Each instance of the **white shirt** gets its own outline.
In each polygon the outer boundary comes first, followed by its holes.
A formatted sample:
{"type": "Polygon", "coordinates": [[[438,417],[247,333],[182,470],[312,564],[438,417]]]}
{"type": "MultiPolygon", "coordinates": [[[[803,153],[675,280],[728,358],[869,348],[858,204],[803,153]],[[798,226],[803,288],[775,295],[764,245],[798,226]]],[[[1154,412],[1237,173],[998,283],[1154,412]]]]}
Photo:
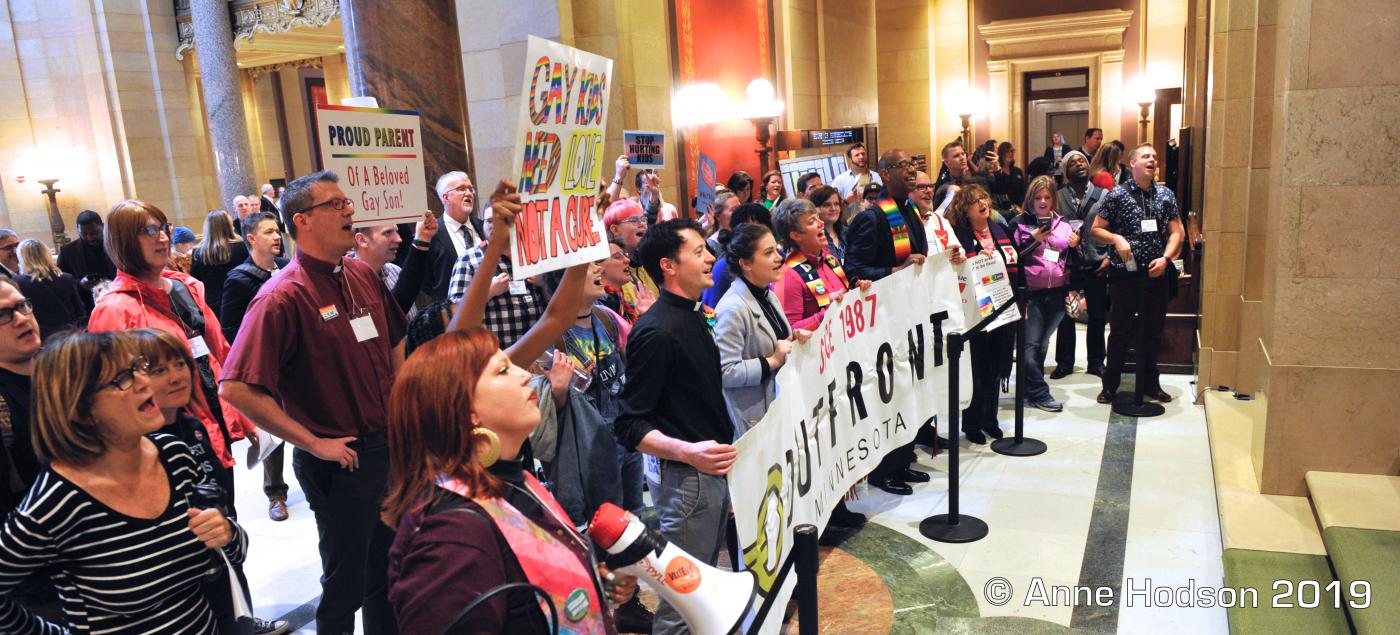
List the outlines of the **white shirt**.
{"type": "Polygon", "coordinates": [[[442,217],[443,223],[452,242],[458,258],[468,249],[475,246],[481,242],[481,238],[477,233],[473,225],[469,223],[464,224],[457,221],[449,214],[444,213],[442,217]],[[466,231],[472,238],[472,244],[467,244],[466,239],[463,234],[462,229],[465,225],[466,231]]]}
{"type": "MultiPolygon", "coordinates": [[[[837,190],[843,200],[849,197],[852,190],[859,183],[860,177],[852,171],[848,170],[837,176],[830,185],[837,190]]],[[[884,186],[878,173],[871,171],[869,174],[869,181],[884,186]]]]}

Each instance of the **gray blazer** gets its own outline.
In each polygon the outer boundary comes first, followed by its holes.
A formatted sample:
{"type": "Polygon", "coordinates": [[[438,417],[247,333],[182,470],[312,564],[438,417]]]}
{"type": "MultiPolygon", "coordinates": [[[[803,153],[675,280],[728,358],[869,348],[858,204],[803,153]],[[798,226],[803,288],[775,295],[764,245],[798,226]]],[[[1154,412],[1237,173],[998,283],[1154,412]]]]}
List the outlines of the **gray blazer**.
{"type": "MultiPolygon", "coordinates": [[[[736,439],[760,420],[776,397],[775,373],[763,382],[761,358],[771,354],[776,349],[777,337],[763,314],[759,301],[741,280],[737,280],[722,297],[716,308],[715,336],[721,359],[723,391],[727,407],[735,427],[736,439]]],[[[775,295],[770,293],[769,301],[781,317],[784,313],[775,295]]]]}

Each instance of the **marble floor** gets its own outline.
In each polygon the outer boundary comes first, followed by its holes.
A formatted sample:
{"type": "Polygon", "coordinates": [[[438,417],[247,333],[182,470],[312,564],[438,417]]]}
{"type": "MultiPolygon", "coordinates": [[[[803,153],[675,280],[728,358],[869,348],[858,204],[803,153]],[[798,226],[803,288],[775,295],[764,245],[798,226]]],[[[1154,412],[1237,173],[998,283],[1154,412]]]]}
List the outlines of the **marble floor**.
{"type": "MultiPolygon", "coordinates": [[[[1074,630],[1105,633],[1228,632],[1225,609],[1149,606],[1142,591],[1147,587],[1213,587],[1223,584],[1221,537],[1203,408],[1190,404],[1190,376],[1163,376],[1163,387],[1175,397],[1163,416],[1136,420],[1119,417],[1094,401],[1099,379],[1084,373],[1082,357],[1074,375],[1050,382],[1053,395],[1066,405],[1061,414],[1025,409],[1025,435],[1046,442],[1049,451],[1036,457],[1009,457],[963,440],[960,449],[960,512],[986,521],[990,533],[979,541],[960,545],[935,542],[919,534],[921,519],[948,511],[948,452],[932,458],[921,448],[917,468],[932,473],[931,483],[916,485],[913,496],[895,496],[869,488],[849,508],[870,515],[871,523],[833,549],[823,549],[822,594],[822,631],[834,633],[919,632],[1050,632],[1074,630]],[[1055,587],[1107,587],[1106,606],[1054,597],[1055,587]],[[850,580],[871,591],[859,594],[833,592],[850,580]]],[[[313,610],[319,595],[319,562],[314,521],[288,465],[290,519],[278,524],[267,519],[260,470],[238,472],[238,505],[252,544],[246,571],[259,617],[288,619],[304,633],[314,632],[313,610]]],[[[1011,400],[1005,398],[1000,418],[1009,436],[1014,418],[1011,400]]]]}

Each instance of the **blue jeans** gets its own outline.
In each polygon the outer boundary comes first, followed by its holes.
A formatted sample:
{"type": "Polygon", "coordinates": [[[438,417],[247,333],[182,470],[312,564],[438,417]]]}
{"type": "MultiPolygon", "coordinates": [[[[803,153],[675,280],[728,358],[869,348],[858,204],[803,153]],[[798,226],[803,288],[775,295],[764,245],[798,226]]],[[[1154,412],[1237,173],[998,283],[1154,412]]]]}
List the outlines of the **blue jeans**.
{"type": "Polygon", "coordinates": [[[641,453],[635,450],[629,450],[617,442],[618,462],[620,469],[620,480],[622,491],[622,508],[637,514],[645,506],[643,494],[645,481],[643,461],[641,453]]]}
{"type": "Polygon", "coordinates": [[[1033,290],[1027,293],[1026,303],[1027,307],[1025,334],[1022,351],[1022,373],[1020,380],[1024,382],[1026,402],[1032,404],[1051,400],[1051,395],[1044,376],[1044,364],[1048,349],[1048,339],[1060,324],[1065,314],[1064,302],[1068,291],[1064,288],[1045,291],[1033,290]]]}
{"type": "MultiPolygon", "coordinates": [[[[661,463],[660,484],[655,493],[655,504],[661,532],[666,539],[705,564],[714,566],[725,540],[730,504],[726,477],[706,475],[686,464],[663,459],[661,463]]],[[[688,626],[678,612],[663,600],[655,613],[653,635],[678,635],[689,632],[688,626]]]]}

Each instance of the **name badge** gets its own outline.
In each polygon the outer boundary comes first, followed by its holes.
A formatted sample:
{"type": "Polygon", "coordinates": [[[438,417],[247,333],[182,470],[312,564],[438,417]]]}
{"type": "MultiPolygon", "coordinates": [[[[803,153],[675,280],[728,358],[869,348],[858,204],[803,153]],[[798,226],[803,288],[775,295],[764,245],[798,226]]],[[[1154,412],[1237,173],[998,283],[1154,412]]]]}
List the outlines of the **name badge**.
{"type": "Polygon", "coordinates": [[[196,336],[189,339],[189,343],[193,357],[197,359],[210,355],[210,351],[203,337],[204,336],[196,336]]]}
{"type": "Polygon", "coordinates": [[[1141,221],[1141,232],[1157,232],[1158,230],[1157,220],[1154,218],[1149,219],[1145,219],[1141,221]]]}
{"type": "Polygon", "coordinates": [[[522,280],[516,281],[512,280],[509,284],[509,291],[510,295],[520,296],[529,295],[529,290],[526,281],[522,280]]]}
{"type": "Polygon", "coordinates": [[[322,306],[319,310],[320,317],[324,321],[328,321],[339,316],[338,311],[334,304],[322,306]]]}
{"type": "Polygon", "coordinates": [[[351,319],[350,324],[358,342],[364,342],[376,338],[378,335],[377,329],[371,316],[364,315],[359,317],[351,319]]]}
{"type": "Polygon", "coordinates": [[[1042,257],[1046,262],[1057,263],[1060,261],[1061,252],[1047,247],[1043,252],[1042,257]]]}

